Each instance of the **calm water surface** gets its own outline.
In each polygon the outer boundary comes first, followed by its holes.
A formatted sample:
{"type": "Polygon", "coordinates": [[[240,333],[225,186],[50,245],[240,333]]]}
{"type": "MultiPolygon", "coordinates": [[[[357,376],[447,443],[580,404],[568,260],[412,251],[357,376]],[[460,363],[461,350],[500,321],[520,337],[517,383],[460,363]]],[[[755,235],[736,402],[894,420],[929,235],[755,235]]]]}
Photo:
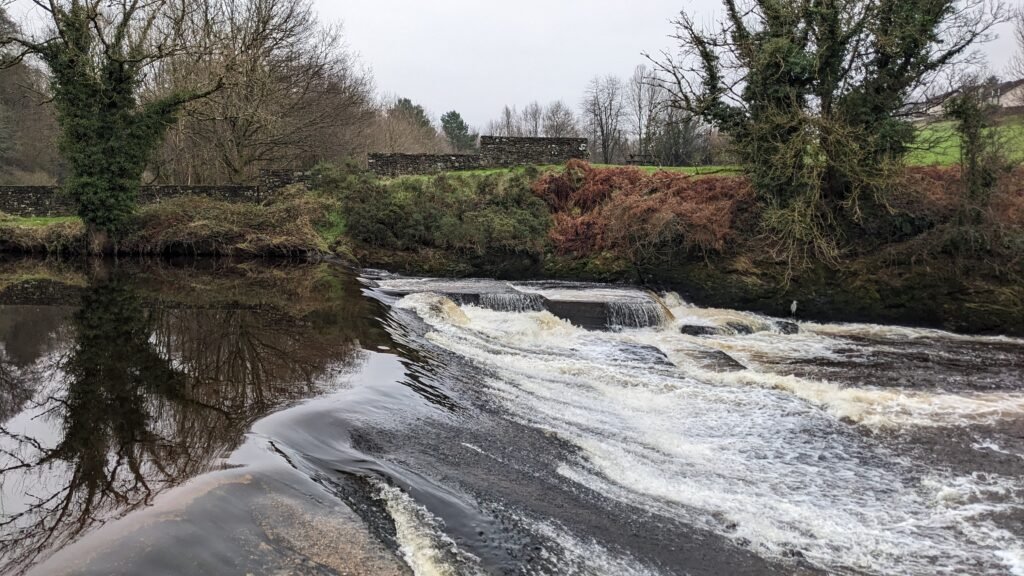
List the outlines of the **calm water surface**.
{"type": "Polygon", "coordinates": [[[73,262],[0,260],[0,573],[7,574],[926,574],[1024,574],[1024,341],[895,327],[801,323],[693,306],[674,295],[598,285],[411,279],[369,271],[358,277],[328,264],[206,261],[73,262]]]}

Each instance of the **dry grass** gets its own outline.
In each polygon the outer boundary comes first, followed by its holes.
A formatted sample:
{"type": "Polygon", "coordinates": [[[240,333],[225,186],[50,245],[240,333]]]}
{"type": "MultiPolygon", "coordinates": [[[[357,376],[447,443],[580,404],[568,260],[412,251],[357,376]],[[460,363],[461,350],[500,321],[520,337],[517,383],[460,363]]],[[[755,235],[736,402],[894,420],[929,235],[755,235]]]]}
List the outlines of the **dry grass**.
{"type": "Polygon", "coordinates": [[[52,253],[65,252],[74,252],[84,245],[85,228],[81,221],[76,218],[25,218],[15,217],[0,213],[0,252],[52,253]]]}
{"type": "Polygon", "coordinates": [[[140,210],[133,231],[119,243],[118,250],[125,253],[144,254],[260,255],[288,256],[327,251],[329,247],[317,229],[329,222],[331,214],[337,210],[336,203],[326,199],[305,195],[294,195],[263,205],[224,202],[200,197],[186,197],[169,200],[140,210]]]}
{"type": "MultiPolygon", "coordinates": [[[[165,254],[269,256],[290,256],[331,251],[330,239],[320,232],[330,227],[339,210],[336,201],[297,192],[285,195],[263,205],[224,202],[202,197],[184,197],[141,208],[136,217],[131,232],[117,243],[116,249],[119,253],[148,255],[165,254]]],[[[86,243],[86,228],[78,218],[17,218],[0,215],[0,252],[47,253],[78,253],[84,250],[86,243]]]]}

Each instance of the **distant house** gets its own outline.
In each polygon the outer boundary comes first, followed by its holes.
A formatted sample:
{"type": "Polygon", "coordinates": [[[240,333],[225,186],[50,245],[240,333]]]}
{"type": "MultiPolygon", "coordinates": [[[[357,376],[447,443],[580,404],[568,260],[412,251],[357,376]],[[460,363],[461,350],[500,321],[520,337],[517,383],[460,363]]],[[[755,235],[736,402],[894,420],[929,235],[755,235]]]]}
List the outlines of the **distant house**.
{"type": "MultiPolygon", "coordinates": [[[[998,83],[993,86],[990,97],[990,102],[1004,111],[1019,109],[1024,110],[1024,79],[998,83]]],[[[956,91],[951,91],[936,97],[932,98],[921,105],[921,111],[915,115],[915,121],[922,122],[928,122],[936,120],[944,115],[944,108],[946,101],[956,94],[956,91]]]]}

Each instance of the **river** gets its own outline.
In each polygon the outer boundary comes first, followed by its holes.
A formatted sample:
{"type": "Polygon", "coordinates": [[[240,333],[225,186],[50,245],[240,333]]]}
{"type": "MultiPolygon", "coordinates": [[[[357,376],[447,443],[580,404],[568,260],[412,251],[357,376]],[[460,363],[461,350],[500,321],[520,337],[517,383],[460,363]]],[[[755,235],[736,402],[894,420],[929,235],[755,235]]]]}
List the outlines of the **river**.
{"type": "Polygon", "coordinates": [[[1024,341],[998,336],[966,336],[919,328],[805,322],[695,306],[675,294],[593,284],[416,279],[370,270],[356,275],[329,264],[192,260],[83,262],[0,259],[0,572],[6,574],[399,574],[403,575],[936,574],[1024,575],[1024,341]]]}

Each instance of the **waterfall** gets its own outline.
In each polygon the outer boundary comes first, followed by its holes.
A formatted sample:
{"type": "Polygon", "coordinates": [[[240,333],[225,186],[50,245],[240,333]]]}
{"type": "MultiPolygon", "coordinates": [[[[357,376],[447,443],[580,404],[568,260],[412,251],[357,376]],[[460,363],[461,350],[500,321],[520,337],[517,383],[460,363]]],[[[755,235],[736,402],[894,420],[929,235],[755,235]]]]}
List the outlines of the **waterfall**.
{"type": "Polygon", "coordinates": [[[647,299],[629,299],[625,300],[615,300],[607,302],[607,309],[608,325],[613,328],[642,328],[659,326],[670,320],[670,314],[662,303],[647,299]]]}
{"type": "Polygon", "coordinates": [[[517,313],[530,312],[537,312],[545,310],[544,299],[540,294],[530,294],[519,292],[495,292],[493,293],[484,293],[480,294],[479,305],[484,308],[502,312],[513,312],[517,313]]]}

